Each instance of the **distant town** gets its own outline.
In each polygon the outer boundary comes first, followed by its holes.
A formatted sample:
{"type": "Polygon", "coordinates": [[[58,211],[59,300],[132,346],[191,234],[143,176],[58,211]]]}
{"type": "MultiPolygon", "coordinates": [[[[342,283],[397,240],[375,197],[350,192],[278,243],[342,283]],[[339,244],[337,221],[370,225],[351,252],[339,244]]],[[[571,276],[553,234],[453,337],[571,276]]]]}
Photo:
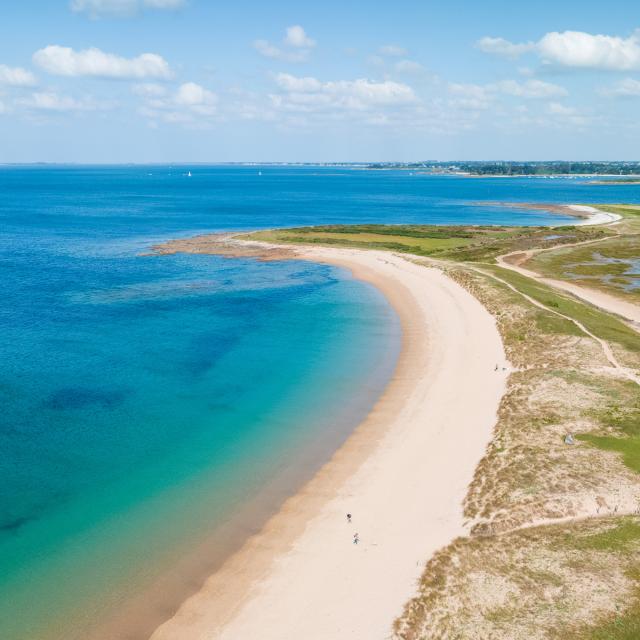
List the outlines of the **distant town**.
{"type": "Polygon", "coordinates": [[[565,161],[528,161],[524,162],[506,161],[474,161],[454,162],[425,161],[410,163],[371,163],[366,166],[371,169],[407,169],[436,174],[464,174],[482,176],[570,175],[593,176],[640,176],[640,162],[620,161],[581,161],[577,162],[565,161]]]}

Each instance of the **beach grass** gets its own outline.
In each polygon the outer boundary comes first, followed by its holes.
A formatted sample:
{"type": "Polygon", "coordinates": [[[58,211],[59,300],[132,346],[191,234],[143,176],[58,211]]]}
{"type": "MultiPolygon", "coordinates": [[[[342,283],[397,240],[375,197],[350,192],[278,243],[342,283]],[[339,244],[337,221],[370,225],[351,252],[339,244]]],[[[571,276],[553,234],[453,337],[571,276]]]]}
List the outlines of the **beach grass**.
{"type": "Polygon", "coordinates": [[[484,268],[514,286],[522,293],[531,297],[547,307],[572,318],[583,324],[592,333],[606,341],[615,343],[634,353],[640,353],[640,335],[622,321],[610,314],[600,310],[593,306],[580,301],[569,294],[565,294],[532,279],[496,265],[483,265],[484,268]]]}

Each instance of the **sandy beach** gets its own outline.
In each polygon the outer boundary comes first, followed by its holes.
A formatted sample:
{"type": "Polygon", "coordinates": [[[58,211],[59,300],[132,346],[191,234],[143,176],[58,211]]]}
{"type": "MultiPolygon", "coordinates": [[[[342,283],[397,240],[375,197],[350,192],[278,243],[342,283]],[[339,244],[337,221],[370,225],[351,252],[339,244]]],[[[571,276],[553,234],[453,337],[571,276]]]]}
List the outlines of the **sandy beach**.
{"type": "Polygon", "coordinates": [[[413,594],[424,565],[434,552],[468,530],[462,514],[462,500],[491,435],[509,369],[494,319],[474,297],[436,269],[418,265],[405,258],[385,252],[330,248],[295,249],[297,257],[351,269],[355,277],[375,285],[385,294],[401,318],[403,346],[395,374],[371,413],[319,473],[231,558],[153,635],[153,640],[270,640],[347,638],[369,640],[388,638],[402,607],[413,594]]]}

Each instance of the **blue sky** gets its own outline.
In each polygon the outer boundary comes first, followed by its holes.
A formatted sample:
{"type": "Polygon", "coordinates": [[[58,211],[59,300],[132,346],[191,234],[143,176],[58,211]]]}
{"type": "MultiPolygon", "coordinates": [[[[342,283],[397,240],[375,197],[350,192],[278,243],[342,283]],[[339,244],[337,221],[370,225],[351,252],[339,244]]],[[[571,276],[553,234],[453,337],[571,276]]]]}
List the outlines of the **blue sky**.
{"type": "Polygon", "coordinates": [[[0,162],[334,161],[452,159],[640,159],[640,4],[626,0],[608,6],[599,1],[469,2],[325,0],[318,3],[191,0],[21,0],[0,7],[0,162]]]}

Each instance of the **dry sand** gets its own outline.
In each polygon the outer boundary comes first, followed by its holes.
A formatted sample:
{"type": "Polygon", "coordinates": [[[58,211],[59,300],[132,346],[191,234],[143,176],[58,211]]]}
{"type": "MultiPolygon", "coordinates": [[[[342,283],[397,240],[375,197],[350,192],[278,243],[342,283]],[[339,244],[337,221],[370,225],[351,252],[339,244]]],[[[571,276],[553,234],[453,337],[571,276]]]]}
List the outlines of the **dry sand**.
{"type": "Polygon", "coordinates": [[[155,631],[152,640],[332,640],[336,639],[373,640],[390,637],[393,622],[413,593],[425,563],[434,552],[468,530],[463,520],[462,502],[475,469],[489,442],[508,373],[502,343],[493,318],[473,296],[439,271],[386,252],[314,247],[295,250],[299,257],[350,268],[356,277],[376,285],[389,299],[401,318],[404,343],[395,375],[371,413],[320,472],[270,520],[261,533],[253,537],[180,608],[176,615],[155,631]],[[353,514],[353,523],[347,523],[346,514],[353,514]],[[357,531],[361,543],[352,543],[357,531]]]}

